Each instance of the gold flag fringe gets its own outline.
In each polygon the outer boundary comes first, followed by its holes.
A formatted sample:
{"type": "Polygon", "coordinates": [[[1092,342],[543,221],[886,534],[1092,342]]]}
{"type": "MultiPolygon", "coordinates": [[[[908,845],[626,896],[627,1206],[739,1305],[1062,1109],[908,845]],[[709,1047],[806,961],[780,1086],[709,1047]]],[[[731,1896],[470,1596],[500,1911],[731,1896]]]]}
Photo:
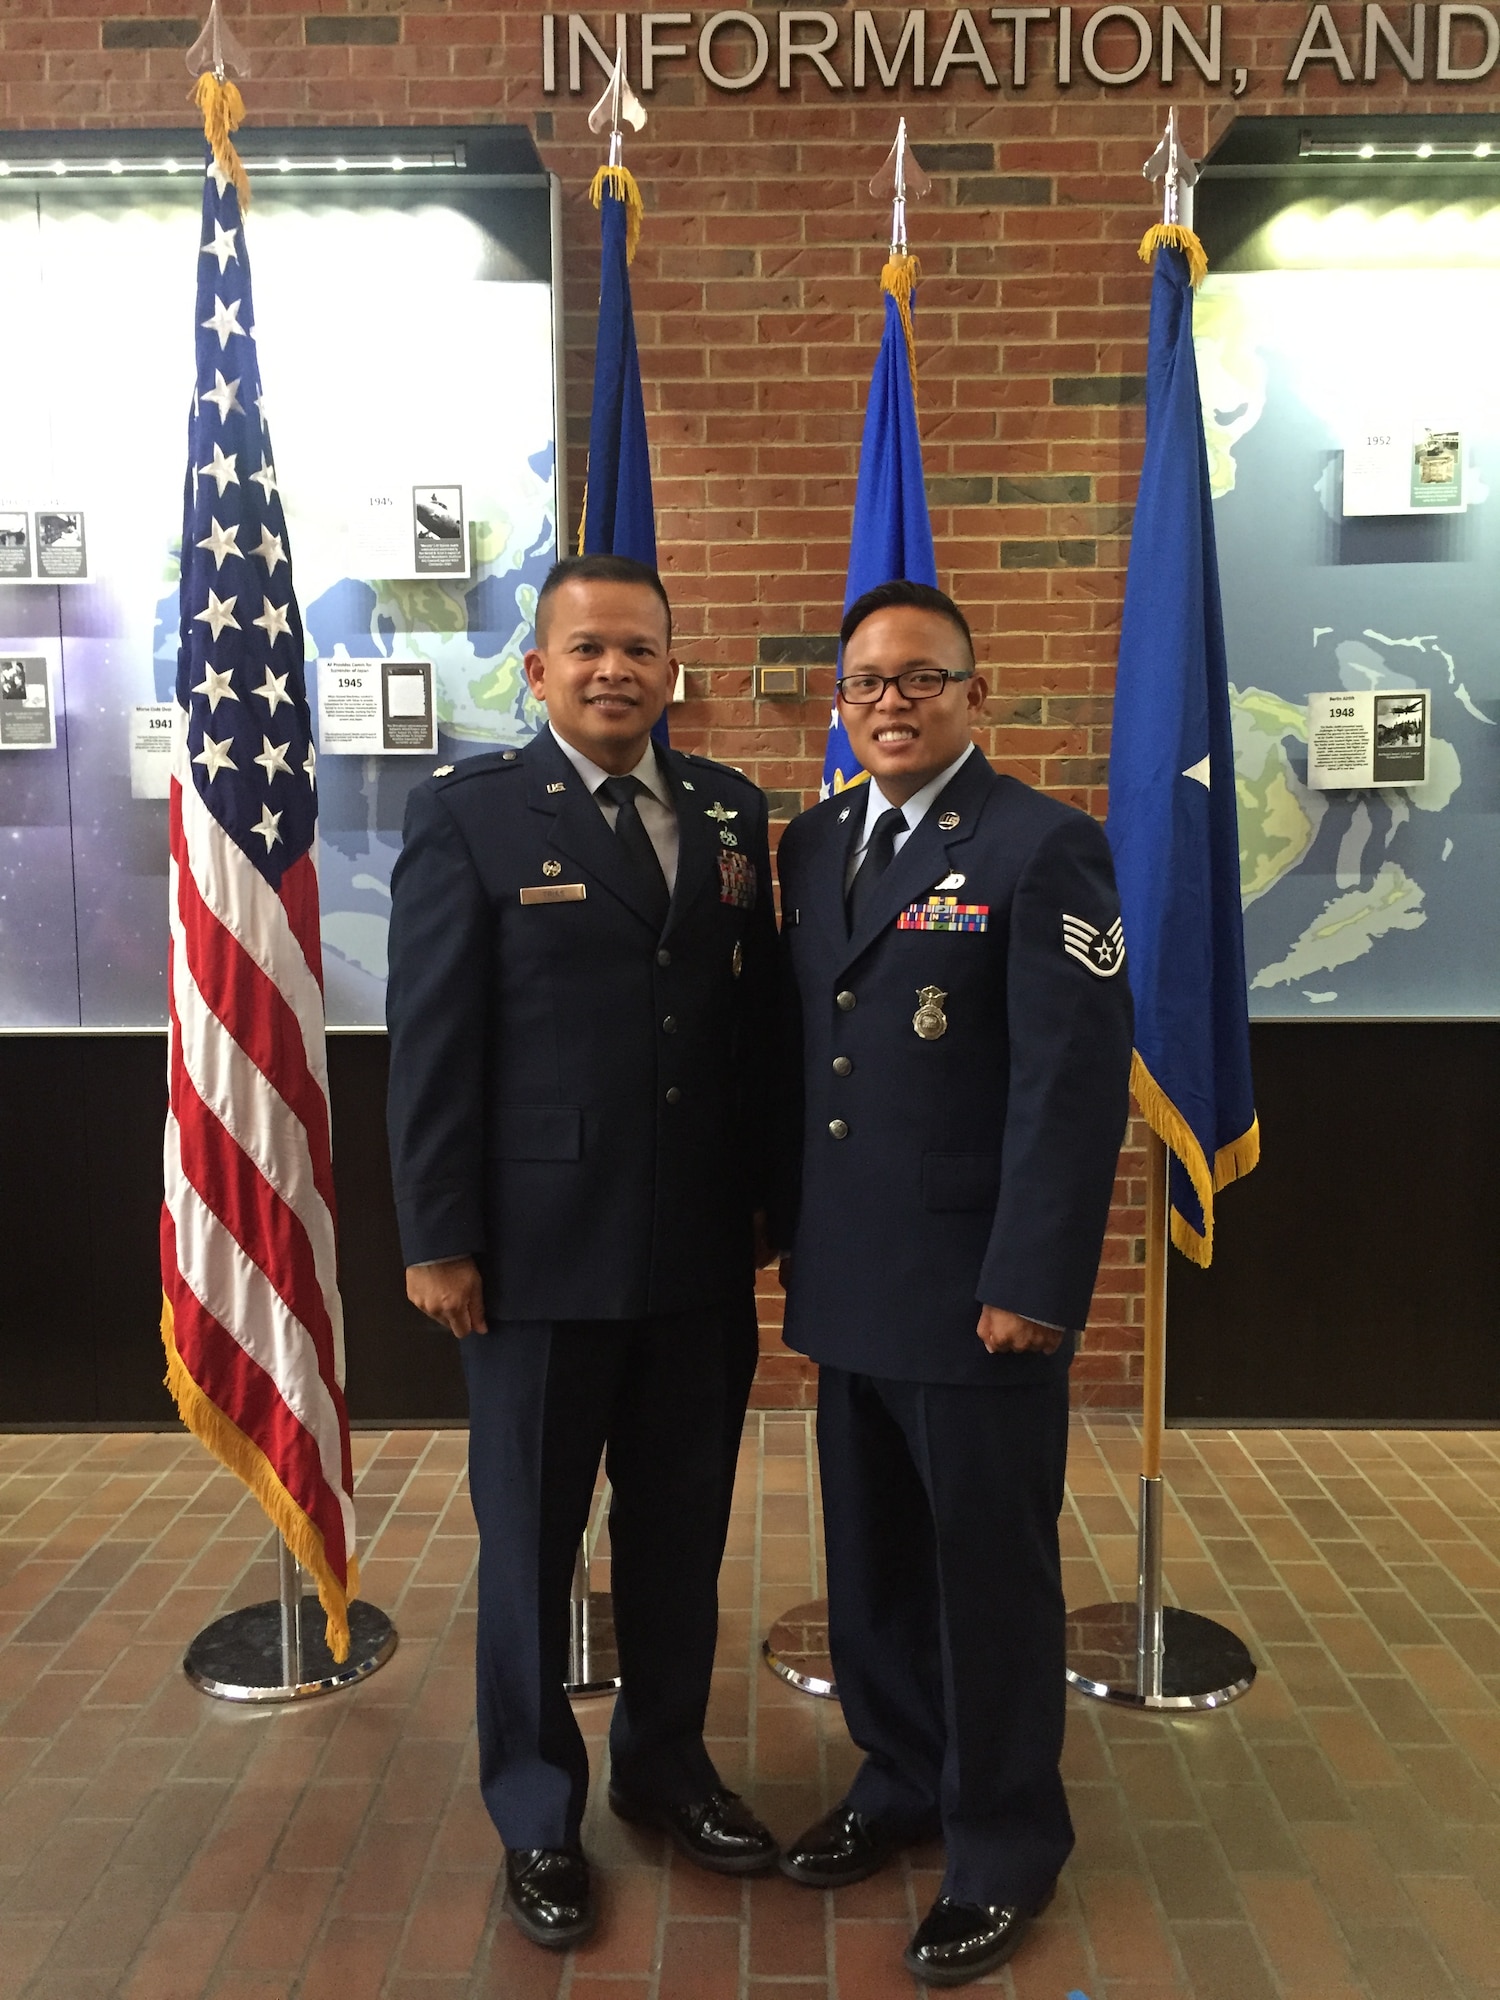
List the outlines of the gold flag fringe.
{"type": "Polygon", "coordinates": [[[1204,1217],[1205,1228],[1201,1235],[1176,1208],[1171,1209],[1170,1226],[1173,1245],[1192,1261],[1205,1268],[1212,1262],[1214,1225],[1213,1194],[1249,1172],[1258,1164],[1260,1153],[1258,1117],[1242,1136],[1217,1150],[1211,1171],[1202,1147],[1176,1107],[1150,1073],[1137,1050],[1132,1052],[1130,1087],[1144,1118],[1187,1171],[1204,1217]]]}
{"type": "Polygon", "coordinates": [[[600,208],[606,190],[625,205],[627,219],[627,264],[633,263],[639,243],[644,215],[644,205],[638,184],[626,167],[605,165],[598,169],[590,186],[589,197],[596,209],[600,208]]]}
{"type": "Polygon", "coordinates": [[[166,1382],[185,1427],[250,1490],[301,1566],[313,1576],[326,1618],[326,1642],[335,1662],[344,1663],[350,1651],[348,1603],[358,1592],[358,1565],[353,1556],[349,1559],[347,1589],[337,1581],[327,1559],[322,1534],[287,1491],[264,1453],[212,1402],[193,1377],[176,1347],[174,1317],[170,1301],[164,1294],[161,1327],[167,1363],[166,1382]]]}
{"type": "Polygon", "coordinates": [[[219,78],[211,71],[205,71],[197,79],[191,98],[203,115],[205,137],[220,169],[236,188],[242,209],[248,206],[251,198],[247,174],[230,136],[244,122],[245,108],[241,94],[232,80],[219,78]]]}
{"type": "Polygon", "coordinates": [[[1200,240],[1192,230],[1182,225],[1159,223],[1147,230],[1139,247],[1139,255],[1143,263],[1151,265],[1158,249],[1168,247],[1178,249],[1187,260],[1191,284],[1196,288],[1206,275],[1208,267],[1207,256],[1200,240]]]}
{"type": "Polygon", "coordinates": [[[881,274],[881,289],[894,299],[897,304],[904,335],[914,403],[918,394],[918,379],[912,311],[912,299],[920,277],[920,261],[913,255],[903,252],[892,255],[884,265],[881,274]]]}

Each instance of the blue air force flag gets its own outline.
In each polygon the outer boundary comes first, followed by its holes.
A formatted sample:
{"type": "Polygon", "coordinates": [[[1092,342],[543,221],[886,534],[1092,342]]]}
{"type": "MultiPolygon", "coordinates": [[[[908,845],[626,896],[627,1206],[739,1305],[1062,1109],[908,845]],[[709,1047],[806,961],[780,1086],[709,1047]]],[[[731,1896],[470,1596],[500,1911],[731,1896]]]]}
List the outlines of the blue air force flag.
{"type": "Polygon", "coordinates": [[[1171,1230],[1175,1245],[1200,1265],[1212,1261],[1214,1192],[1255,1166],[1260,1151],[1250,1068],[1231,719],[1210,490],[1192,332],[1192,284],[1183,251],[1164,247],[1156,253],[1149,340],[1146,443],[1127,576],[1113,722],[1107,831],[1115,859],[1137,1025],[1131,1085],[1143,1113],[1170,1150],[1171,1230]]]}
{"type": "MultiPolygon", "coordinates": [[[[909,301],[915,260],[893,258],[885,268],[885,326],[871,381],[861,448],[844,606],[845,612],[866,590],[900,578],[935,586],[937,578],[916,414],[915,365],[909,301]]],[[[835,704],[830,723],[821,790],[824,797],[864,778],[835,704]]]]}
{"type": "Polygon", "coordinates": [[[653,498],[645,416],[628,269],[638,228],[639,195],[627,170],[604,168],[596,178],[593,194],[601,215],[601,279],[584,516],[581,525],[579,553],[623,555],[655,568],[657,559],[653,498]]]}
{"type": "MultiPolygon", "coordinates": [[[[601,214],[601,279],[585,499],[578,544],[579,554],[615,554],[657,568],[654,505],[643,397],[628,269],[639,237],[642,203],[634,178],[622,167],[603,167],[597,172],[590,194],[601,214]]],[[[665,713],[652,732],[662,744],[669,740],[665,713]]]]}

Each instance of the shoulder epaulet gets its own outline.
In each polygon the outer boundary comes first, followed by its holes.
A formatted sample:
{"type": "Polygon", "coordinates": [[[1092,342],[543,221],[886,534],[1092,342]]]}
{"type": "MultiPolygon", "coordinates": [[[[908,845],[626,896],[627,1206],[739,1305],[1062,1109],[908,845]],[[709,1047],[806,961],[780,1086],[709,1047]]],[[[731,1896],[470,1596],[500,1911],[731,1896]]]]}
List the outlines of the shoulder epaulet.
{"type": "Polygon", "coordinates": [[[509,748],[501,751],[465,758],[458,762],[439,766],[429,776],[442,787],[481,775],[521,768],[520,750],[509,748]]]}
{"type": "Polygon", "coordinates": [[[695,753],[679,752],[686,762],[720,776],[731,776],[756,789],[760,789],[750,777],[739,767],[695,753]]]}

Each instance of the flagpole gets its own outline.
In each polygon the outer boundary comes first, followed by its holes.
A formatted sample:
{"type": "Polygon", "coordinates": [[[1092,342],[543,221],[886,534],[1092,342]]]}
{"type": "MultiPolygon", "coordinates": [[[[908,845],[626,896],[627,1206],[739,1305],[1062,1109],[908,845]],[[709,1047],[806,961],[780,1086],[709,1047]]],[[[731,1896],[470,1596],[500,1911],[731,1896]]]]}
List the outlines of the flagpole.
{"type": "MultiPolygon", "coordinates": [[[[189,1645],[182,1665],[188,1678],[206,1694],[241,1703],[285,1703],[331,1691],[366,1678],[390,1658],[398,1639],[390,1619],[377,1608],[352,1596],[357,1575],[351,1540],[330,1556],[330,1538],[282,1477],[283,1467],[274,1462],[275,1445],[242,1429],[247,1403],[236,1400],[230,1410],[193,1375],[215,1334],[228,1341],[227,1329],[212,1323],[206,1333],[201,1318],[201,1292],[179,1259],[172,1168],[173,1148],[180,1159],[182,1120],[174,1081],[170,1121],[163,1243],[172,1242],[170,1262],[164,1251],[162,1333],[168,1356],[168,1380],[185,1423],[257,1496],[277,1531],[278,1597],[227,1613],[198,1633],[189,1645]],[[302,1575],[289,1535],[318,1577],[324,1611],[321,1631],[307,1617],[302,1575]]],[[[213,689],[210,714],[227,698],[237,706],[253,692],[242,677],[239,693],[231,686],[244,665],[230,650],[200,656],[190,650],[189,637],[200,622],[209,623],[216,643],[224,631],[243,632],[245,623],[261,625],[271,646],[284,636],[295,649],[286,674],[276,677],[265,665],[266,682],[276,691],[271,714],[284,702],[291,712],[278,733],[288,732],[286,741],[261,737],[272,763],[280,759],[279,774],[292,777],[286,754],[298,755],[310,792],[316,761],[304,691],[286,693],[287,680],[301,680],[302,632],[288,569],[285,602],[277,603],[248,567],[251,553],[274,575],[264,551],[237,547],[238,533],[259,526],[276,551],[276,569],[288,562],[281,537],[273,532],[272,518],[285,528],[278,506],[274,517],[263,510],[276,491],[263,416],[254,419],[260,426],[262,473],[249,475],[248,484],[264,483],[264,501],[257,499],[249,513],[226,507],[227,525],[215,513],[209,538],[196,542],[196,550],[212,549],[214,577],[228,561],[239,565],[234,589],[207,593],[210,610],[189,615],[206,563],[196,555],[189,524],[198,500],[201,403],[214,403],[214,468],[228,468],[224,479],[214,478],[221,501],[227,484],[245,491],[235,473],[239,451],[247,446],[250,407],[259,411],[252,325],[241,326],[237,313],[249,303],[248,254],[241,264],[242,203],[248,199],[248,182],[231,138],[245,111],[233,76],[248,77],[248,59],[219,14],[218,0],[213,0],[202,34],[187,53],[187,68],[197,81],[193,95],[203,114],[208,159],[203,190],[205,224],[212,220],[214,237],[208,251],[225,250],[218,263],[221,276],[232,257],[237,267],[235,283],[214,296],[214,317],[200,322],[218,333],[221,352],[235,336],[243,345],[239,373],[231,383],[218,373],[216,389],[199,382],[193,408],[190,485],[184,498],[184,533],[181,541],[183,636],[178,669],[179,728],[174,739],[172,854],[178,860],[182,808],[179,793],[185,781],[190,712],[184,687],[196,665],[205,668],[206,682],[193,689],[194,697],[213,689]],[[265,608],[261,618],[248,616],[259,601],[265,608]]],[[[337,1492],[326,1486],[352,1528],[352,1474],[346,1420],[342,1405],[342,1359],[337,1360],[337,1445],[342,1462],[337,1492]]],[[[235,774],[233,723],[225,717],[223,739],[204,736],[205,752],[192,761],[235,774]]],[[[286,790],[274,794],[283,804],[274,812],[263,802],[261,823],[252,830],[266,838],[266,854],[288,837],[281,822],[289,816],[286,790]]],[[[316,1292],[298,1293],[297,1310],[306,1314],[312,1299],[329,1315],[329,1294],[320,1281],[316,1292]]],[[[223,1016],[209,1010],[203,1018],[221,1035],[239,994],[230,993],[223,1016]]],[[[315,807],[296,866],[312,866],[315,807]]],[[[194,993],[191,940],[174,938],[173,950],[183,949],[189,969],[186,982],[194,993]]],[[[209,852],[224,826],[207,810],[209,852]]],[[[209,1178],[216,1186],[234,1184],[232,1167],[225,1167],[221,1182],[210,1168],[209,1178]]],[[[298,1118],[305,1133],[320,1124],[316,1113],[298,1118]]],[[[181,1033],[174,1007],[173,1067],[181,1033]]],[[[332,1287],[333,1324],[337,1325],[337,1289],[332,1287]]],[[[331,1206],[324,1202],[331,1251],[331,1206]]],[[[257,977],[274,979],[257,961],[257,977]]],[[[316,1041],[322,1045],[320,1005],[316,1041]]],[[[316,893],[311,924],[316,934],[316,893]]],[[[245,894],[253,906],[254,892],[245,894]]]]}
{"type": "Polygon", "coordinates": [[[1168,1257],[1170,1245],[1169,1160],[1165,1142],[1147,1127],[1141,1467],[1138,1483],[1137,1591],[1134,1603],[1104,1602],[1068,1614],[1067,1680],[1078,1692],[1119,1705],[1163,1711],[1206,1710],[1224,1706],[1248,1691],[1257,1670],[1243,1642],[1226,1628],[1201,1615],[1164,1605],[1164,1483],[1162,1467],[1165,1420],[1165,1368],[1168,1257]]]}
{"type": "MultiPolygon", "coordinates": [[[[1203,1710],[1221,1707],[1249,1690],[1257,1671],[1243,1642],[1228,1629],[1200,1615],[1163,1605],[1165,1487],[1162,1470],[1166,1407],[1166,1317],[1171,1228],[1170,1155],[1165,1141],[1148,1122],[1146,1143],[1145,1256],[1141,1444],[1141,1469],[1138,1485],[1137,1586],[1135,1603],[1099,1603],[1068,1615],[1067,1680],[1077,1691],[1108,1702],[1151,1710],[1203,1710]]],[[[1175,109],[1170,110],[1163,138],[1142,169],[1146,178],[1162,183],[1162,222],[1149,231],[1142,247],[1143,259],[1161,249],[1182,253],[1196,281],[1207,267],[1202,248],[1191,229],[1191,192],[1199,170],[1179,141],[1175,109]]]]}
{"type": "MultiPolygon", "coordinates": [[[[937,572],[925,497],[910,511],[893,502],[892,489],[882,490],[876,468],[900,461],[904,434],[908,491],[924,495],[916,409],[917,375],[912,308],[920,268],[908,244],[908,208],[930,191],[931,180],[911,149],[905,117],[901,117],[889,154],[867,188],[873,197],[890,203],[889,254],[880,277],[886,325],[872,380],[852,527],[844,608],[869,589],[901,575],[915,582],[936,585],[937,572]],[[875,416],[890,401],[904,408],[910,423],[904,432],[900,420],[883,445],[875,416]]],[[[761,1645],[769,1667],[799,1691],[823,1698],[837,1698],[828,1637],[828,1604],[821,1598],[797,1604],[774,1623],[761,1645]]],[[[835,703],[831,717],[822,788],[825,796],[865,781],[835,703]]]]}

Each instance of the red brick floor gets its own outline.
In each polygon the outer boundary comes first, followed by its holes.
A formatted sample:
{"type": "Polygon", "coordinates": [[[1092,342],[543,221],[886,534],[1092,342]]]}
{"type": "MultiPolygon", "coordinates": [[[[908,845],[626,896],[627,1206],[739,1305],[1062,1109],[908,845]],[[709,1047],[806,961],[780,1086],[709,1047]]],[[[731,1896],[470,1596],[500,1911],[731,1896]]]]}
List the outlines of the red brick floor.
{"type": "MultiPolygon", "coordinates": [[[[501,1912],[495,1890],[499,1848],[477,1799],[471,1701],[474,1542],[457,1433],[400,1432],[356,1439],[366,1594],[394,1614],[402,1639],[394,1662],[357,1691],[259,1714],[204,1699],[180,1675],[184,1643],[221,1610],[273,1593],[272,1547],[257,1509],[182,1436],[0,1437],[0,2000],[821,2000],[912,2000],[899,1950],[940,1879],[934,1849],[835,1899],[771,1880],[739,1885],[691,1871],[593,1805],[585,1836],[604,1877],[604,1922],[588,1947],[559,1962],[523,1942],[501,1912]]],[[[1445,2000],[1500,1990],[1500,1440],[1484,1434],[1203,1432],[1169,1435],[1168,1578],[1173,1599],[1229,1623],[1249,1641],[1263,1671],[1249,1698],[1220,1714],[1166,1721],[1072,1702],[1066,1764],[1080,1843],[1054,1906],[995,1989],[1022,2000],[1445,2000]]],[[[711,1734],[723,1774],[788,1836],[839,1795],[855,1761],[836,1706],[796,1696],[758,1663],[764,1625],[817,1587],[812,1453],[804,1416],[769,1412],[749,1419],[729,1556],[711,1734]]],[[[1122,1422],[1076,1426],[1064,1542],[1071,1604],[1130,1592],[1135,1438],[1122,1422]]],[[[605,1702],[580,1707],[595,1745],[608,1722],[605,1702]]]]}

